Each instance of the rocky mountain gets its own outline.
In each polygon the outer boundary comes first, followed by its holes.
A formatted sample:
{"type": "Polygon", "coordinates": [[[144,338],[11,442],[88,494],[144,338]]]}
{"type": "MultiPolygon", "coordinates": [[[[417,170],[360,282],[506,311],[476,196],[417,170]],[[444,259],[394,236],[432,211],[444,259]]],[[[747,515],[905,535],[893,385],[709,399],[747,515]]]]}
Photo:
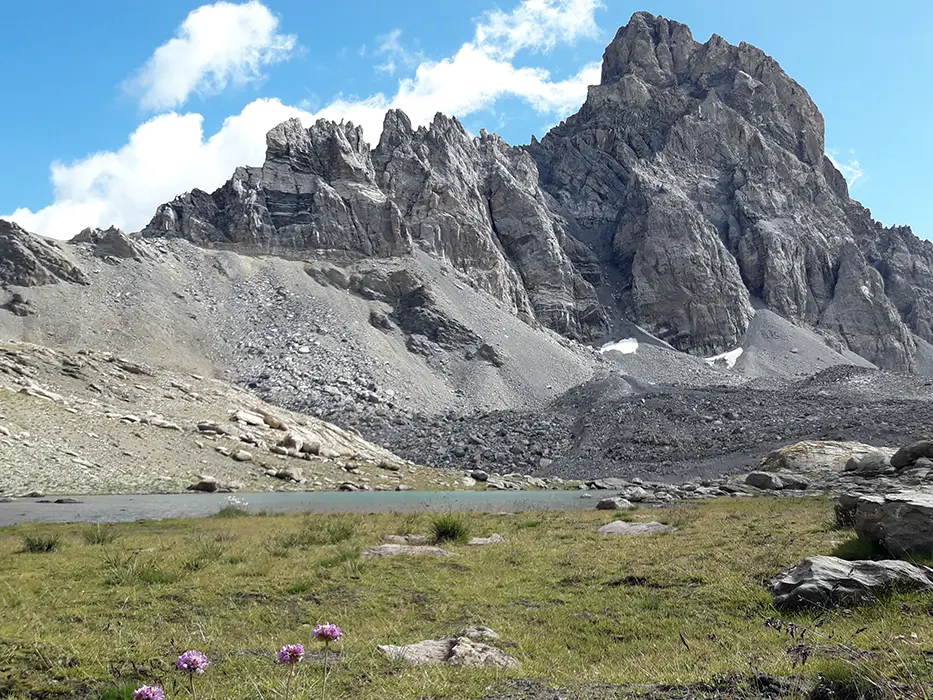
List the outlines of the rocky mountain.
{"type": "Polygon", "coordinates": [[[703,44],[694,40],[687,26],[639,12],[617,34],[603,56],[601,85],[592,86],[582,109],[529,148],[541,172],[542,187],[554,198],[555,209],[572,223],[570,233],[587,244],[611,274],[605,277],[625,314],[682,350],[710,353],[738,345],[757,306],[764,306],[799,324],[820,330],[832,343],[847,347],[881,367],[914,371],[927,361],[933,296],[933,245],[915,238],[907,228],[882,228],[867,210],[849,198],[845,181],[825,154],[823,118],[805,90],[783,72],[777,62],[750,44],[731,45],[716,34],[703,44]]]}
{"type": "Polygon", "coordinates": [[[581,110],[528,147],[513,147],[486,131],[472,139],[457,120],[438,114],[430,126],[415,129],[399,110],[388,112],[379,144],[371,151],[357,126],[320,121],[306,130],[294,119],[269,132],[266,163],[260,168],[239,168],[228,183],[212,194],[194,190],[159,208],[143,236],[182,237],[197,244],[300,257],[316,250],[347,259],[407,256],[414,248],[426,251],[462,272],[524,320],[585,342],[633,332],[633,324],[679,350],[710,356],[740,346],[757,308],[766,308],[803,327],[818,331],[835,350],[850,350],[882,368],[921,372],[933,367],[933,247],[902,227],[884,228],[848,195],[846,182],[825,154],[823,118],[808,94],[762,51],[745,43],[735,47],[716,35],[699,44],[684,24],[637,12],[605,51],[600,85],[592,86],[581,110]]]}
{"type": "MultiPolygon", "coordinates": [[[[929,378],[903,377],[902,372],[933,374],[933,246],[904,227],[884,228],[849,196],[844,179],[824,154],[822,117],[806,92],[761,51],[714,37],[701,45],[682,24],[638,12],[605,50],[601,83],[592,87],[580,111],[526,147],[513,147],[486,131],[473,138],[455,118],[438,115],[429,126],[414,128],[403,112],[389,111],[379,143],[372,150],[354,124],[284,122],[269,132],[264,165],[241,168],[216,192],[191,191],[162,206],[140,234],[88,228],[63,245],[0,221],[0,341],[48,347],[47,380],[53,392],[72,364],[90,362],[106,377],[113,357],[241,387],[269,404],[325,420],[421,465],[549,477],[714,475],[755,465],[763,450],[794,439],[829,439],[898,444],[921,433],[930,416],[929,378]]],[[[169,381],[131,399],[186,429],[197,450],[197,421],[210,416],[216,422],[249,403],[240,395],[198,417],[157,398],[178,398],[169,381]]],[[[0,400],[0,420],[53,432],[54,426],[13,392],[0,400]]],[[[72,407],[109,426],[113,418],[98,410],[99,381],[76,388],[72,407]]],[[[147,384],[118,376],[127,394],[147,384]]]]}

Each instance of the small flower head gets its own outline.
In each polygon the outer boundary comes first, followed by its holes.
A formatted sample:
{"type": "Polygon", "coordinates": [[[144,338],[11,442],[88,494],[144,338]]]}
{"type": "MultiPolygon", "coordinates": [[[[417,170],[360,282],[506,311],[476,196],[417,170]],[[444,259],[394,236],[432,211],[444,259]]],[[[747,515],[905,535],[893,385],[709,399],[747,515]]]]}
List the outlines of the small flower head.
{"type": "Polygon", "coordinates": [[[202,674],[210,665],[208,659],[202,652],[195,650],[189,650],[180,655],[176,662],[177,668],[189,674],[202,674]]]}
{"type": "Polygon", "coordinates": [[[339,640],[343,634],[341,628],[334,624],[326,623],[317,625],[313,632],[313,636],[317,639],[327,643],[339,640]]]}
{"type": "Polygon", "coordinates": [[[282,647],[278,652],[276,662],[279,664],[286,664],[290,665],[300,663],[304,657],[305,651],[303,645],[299,644],[289,644],[282,647]]]}
{"type": "Polygon", "coordinates": [[[165,700],[165,694],[162,688],[158,686],[148,686],[144,685],[134,691],[132,695],[134,700],[165,700]]]}

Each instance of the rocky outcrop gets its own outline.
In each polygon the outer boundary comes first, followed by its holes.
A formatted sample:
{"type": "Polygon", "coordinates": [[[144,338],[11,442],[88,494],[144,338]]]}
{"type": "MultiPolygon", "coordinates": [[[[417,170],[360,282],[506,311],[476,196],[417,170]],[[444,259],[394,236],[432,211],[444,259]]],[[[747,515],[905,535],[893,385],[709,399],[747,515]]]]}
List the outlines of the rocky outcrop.
{"type": "Polygon", "coordinates": [[[570,225],[569,232],[589,245],[606,269],[622,273],[603,277],[620,302],[621,312],[684,351],[709,353],[737,346],[757,301],[794,322],[823,331],[834,343],[849,348],[883,368],[912,369],[915,365],[915,336],[930,336],[933,248],[903,228],[883,229],[861,205],[849,199],[846,183],[824,153],[823,118],[805,90],[782,71],[778,63],[750,44],[732,45],[717,35],[699,44],[685,25],[640,11],[620,30],[604,54],[600,85],[591,87],[584,108],[529,147],[542,175],[542,184],[570,225]]]}
{"type": "Polygon", "coordinates": [[[871,601],[891,591],[933,591],[933,569],[900,561],[851,561],[829,556],[815,556],[804,560],[790,570],[779,575],[773,579],[770,586],[776,607],[784,609],[809,608],[826,608],[839,604],[850,605],[871,601]]]}
{"type": "Polygon", "coordinates": [[[64,281],[79,284],[88,284],[87,279],[82,270],[69,261],[60,251],[57,245],[53,242],[28,233],[15,223],[0,219],[0,287],[19,286],[27,287],[58,283],[64,281]]]}
{"type": "Polygon", "coordinates": [[[398,111],[388,112],[380,144],[371,152],[358,126],[321,121],[306,129],[295,118],[278,126],[267,134],[267,158],[262,168],[238,168],[229,182],[212,194],[196,190],[160,207],[141,235],[182,237],[201,245],[222,246],[281,255],[300,255],[312,250],[341,254],[352,259],[406,255],[415,244],[467,274],[474,285],[491,293],[529,322],[539,322],[571,337],[589,339],[603,334],[606,322],[592,286],[576,271],[563,247],[568,240],[561,221],[552,215],[538,183],[537,166],[526,152],[484,132],[478,139],[469,136],[458,120],[438,114],[430,127],[413,130],[407,116],[398,111]]]}
{"type": "Polygon", "coordinates": [[[101,258],[128,259],[139,260],[147,255],[138,242],[118,228],[111,227],[105,230],[98,228],[86,228],[68,242],[72,244],[89,244],[94,255],[101,258]]]}
{"type": "Polygon", "coordinates": [[[864,495],[859,498],[855,507],[854,524],[858,537],[877,543],[896,556],[920,554],[927,555],[933,554],[933,493],[918,491],[904,491],[884,496],[878,495],[864,495]]]}

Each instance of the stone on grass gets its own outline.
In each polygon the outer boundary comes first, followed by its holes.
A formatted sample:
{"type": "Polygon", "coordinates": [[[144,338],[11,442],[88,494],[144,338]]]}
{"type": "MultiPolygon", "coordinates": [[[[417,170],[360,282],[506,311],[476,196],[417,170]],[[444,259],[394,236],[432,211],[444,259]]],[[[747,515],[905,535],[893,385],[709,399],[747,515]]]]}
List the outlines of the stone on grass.
{"type": "Polygon", "coordinates": [[[454,636],[457,638],[464,637],[474,641],[486,641],[499,639],[499,634],[492,629],[486,626],[473,626],[462,629],[454,636]]]}
{"type": "Polygon", "coordinates": [[[426,640],[413,644],[401,646],[381,645],[377,646],[377,650],[389,658],[413,665],[442,665],[475,668],[514,668],[518,666],[518,661],[498,648],[479,642],[474,641],[465,636],[450,639],[434,640],[426,640]]]}
{"type": "Polygon", "coordinates": [[[612,497],[599,500],[596,506],[596,509],[601,510],[624,510],[633,509],[635,506],[629,501],[620,497],[612,497]]]}
{"type": "Polygon", "coordinates": [[[676,528],[657,522],[636,522],[614,521],[597,529],[598,534],[640,535],[645,535],[669,532],[674,532],[676,528]]]}
{"type": "Polygon", "coordinates": [[[392,543],[388,543],[364,550],[362,556],[368,558],[379,558],[389,556],[417,556],[421,555],[428,556],[443,557],[450,556],[450,552],[439,547],[433,546],[423,546],[407,545],[392,543]]]}
{"type": "Polygon", "coordinates": [[[467,544],[473,546],[478,546],[496,544],[504,543],[506,539],[497,533],[494,533],[487,538],[475,537],[470,539],[467,544]]]}
{"type": "Polygon", "coordinates": [[[896,556],[919,554],[933,554],[933,493],[921,491],[902,491],[884,496],[874,495],[865,495],[859,498],[855,514],[855,529],[860,538],[877,543],[896,556]]]}
{"type": "Polygon", "coordinates": [[[780,574],[771,581],[770,588],[776,607],[786,609],[815,607],[822,608],[834,605],[851,605],[871,601],[888,592],[895,591],[933,591],[933,569],[895,560],[877,561],[851,561],[829,556],[816,556],[804,560],[788,571],[780,574]]]}
{"type": "Polygon", "coordinates": [[[385,543],[405,545],[423,546],[428,544],[429,538],[423,535],[409,534],[404,535],[385,535],[382,539],[385,543]]]}

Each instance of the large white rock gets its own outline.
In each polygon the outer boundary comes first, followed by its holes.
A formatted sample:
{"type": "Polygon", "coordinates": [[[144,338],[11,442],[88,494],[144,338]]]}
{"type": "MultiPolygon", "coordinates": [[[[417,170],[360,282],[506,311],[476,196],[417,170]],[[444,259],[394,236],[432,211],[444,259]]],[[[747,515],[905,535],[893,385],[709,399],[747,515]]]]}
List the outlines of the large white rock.
{"type": "Polygon", "coordinates": [[[465,667],[514,668],[520,665],[516,659],[495,647],[463,637],[457,637],[452,639],[426,640],[405,646],[381,645],[377,646],[377,650],[389,658],[401,661],[411,665],[443,665],[465,667]]]}

